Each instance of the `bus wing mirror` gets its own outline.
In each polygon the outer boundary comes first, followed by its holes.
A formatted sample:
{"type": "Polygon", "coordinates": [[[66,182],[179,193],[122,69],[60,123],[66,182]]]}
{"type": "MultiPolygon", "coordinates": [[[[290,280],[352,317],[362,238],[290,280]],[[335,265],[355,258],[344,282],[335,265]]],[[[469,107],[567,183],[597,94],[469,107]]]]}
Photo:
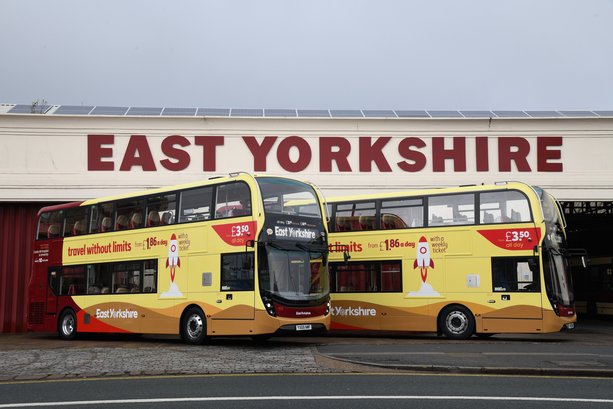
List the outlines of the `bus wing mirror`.
{"type": "Polygon", "coordinates": [[[254,240],[246,240],[245,245],[245,250],[247,253],[248,249],[249,248],[254,248],[255,246],[256,241],[254,240]]]}

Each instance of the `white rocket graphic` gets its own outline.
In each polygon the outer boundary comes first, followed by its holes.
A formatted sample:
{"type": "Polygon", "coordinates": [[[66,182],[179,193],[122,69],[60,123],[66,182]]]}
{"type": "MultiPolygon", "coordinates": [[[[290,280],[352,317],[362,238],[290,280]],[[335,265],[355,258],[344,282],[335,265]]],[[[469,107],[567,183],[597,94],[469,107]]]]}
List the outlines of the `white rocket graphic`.
{"type": "Polygon", "coordinates": [[[180,267],[180,263],[178,243],[176,235],[172,233],[169,243],[168,252],[168,256],[166,264],[166,267],[170,269],[170,275],[171,281],[170,285],[169,290],[160,294],[160,298],[171,298],[182,297],[183,295],[174,281],[177,267],[180,267]]]}
{"type": "Polygon", "coordinates": [[[417,251],[416,258],[414,262],[414,268],[420,267],[421,278],[423,283],[425,283],[427,279],[428,268],[434,268],[434,262],[431,258],[429,245],[427,240],[423,235],[419,241],[417,247],[417,251]]]}
{"type": "Polygon", "coordinates": [[[170,239],[168,252],[168,256],[166,264],[166,268],[170,267],[171,282],[174,282],[175,275],[176,271],[176,267],[180,267],[180,262],[177,239],[175,234],[173,233],[170,239]]]}

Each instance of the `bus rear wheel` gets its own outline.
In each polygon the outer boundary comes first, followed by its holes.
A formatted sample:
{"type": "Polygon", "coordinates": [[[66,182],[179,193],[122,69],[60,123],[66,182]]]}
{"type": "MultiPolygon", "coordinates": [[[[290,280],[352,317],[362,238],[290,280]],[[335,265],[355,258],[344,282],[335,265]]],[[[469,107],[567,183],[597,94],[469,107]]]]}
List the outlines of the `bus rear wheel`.
{"type": "Polygon", "coordinates": [[[76,316],[72,310],[65,310],[61,315],[58,324],[58,331],[60,339],[65,340],[70,340],[74,339],[76,335],[77,325],[76,316]]]}
{"type": "Polygon", "coordinates": [[[475,321],[472,313],[466,308],[460,305],[455,305],[448,307],[441,313],[439,321],[439,326],[443,334],[448,338],[462,340],[470,338],[475,333],[475,321]]]}
{"type": "Polygon", "coordinates": [[[183,317],[181,325],[181,336],[186,343],[194,345],[198,345],[203,344],[206,339],[206,320],[201,309],[193,307],[186,311],[183,317]]]}

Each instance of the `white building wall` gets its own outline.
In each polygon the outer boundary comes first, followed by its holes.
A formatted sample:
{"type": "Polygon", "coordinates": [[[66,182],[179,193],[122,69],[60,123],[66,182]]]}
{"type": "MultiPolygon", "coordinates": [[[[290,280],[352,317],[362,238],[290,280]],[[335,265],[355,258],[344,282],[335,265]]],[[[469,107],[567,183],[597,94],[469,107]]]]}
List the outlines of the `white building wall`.
{"type": "Polygon", "coordinates": [[[518,180],[544,187],[561,200],[613,200],[613,117],[563,118],[474,119],[268,118],[137,117],[37,115],[0,113],[0,201],[56,201],[79,200],[192,181],[235,171],[290,175],[317,183],[327,196],[334,195],[518,180]],[[523,160],[507,160],[519,147],[504,147],[501,159],[498,148],[513,140],[530,149],[523,160]],[[444,170],[435,171],[433,163],[445,153],[433,146],[442,143],[443,149],[457,153],[456,160],[443,160],[444,170]],[[266,155],[248,146],[249,140],[258,144],[269,143],[271,147],[266,155]],[[222,140],[220,145],[206,149],[196,143],[222,140]],[[465,144],[465,149],[453,148],[454,141],[465,144]],[[143,170],[142,163],[153,164],[153,170],[143,170]],[[97,143],[112,135],[113,143],[97,143]],[[453,169],[465,162],[466,170],[453,169]],[[141,148],[143,139],[151,154],[141,148]],[[335,141],[333,148],[325,147],[329,141],[335,141]],[[506,163],[512,165],[509,171],[503,169],[506,163]],[[111,166],[114,170],[93,170],[111,166]],[[414,159],[425,162],[423,168],[414,159]],[[338,154],[341,144],[346,151],[338,154]],[[169,170],[173,165],[182,169],[169,170]]]}

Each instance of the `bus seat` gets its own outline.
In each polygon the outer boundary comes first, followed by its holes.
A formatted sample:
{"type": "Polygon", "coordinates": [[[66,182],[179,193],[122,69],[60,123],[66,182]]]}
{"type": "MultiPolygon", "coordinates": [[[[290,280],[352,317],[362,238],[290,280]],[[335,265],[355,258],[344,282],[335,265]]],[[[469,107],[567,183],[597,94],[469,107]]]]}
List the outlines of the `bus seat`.
{"type": "Polygon", "coordinates": [[[111,217],[110,217],[106,216],[108,217],[103,217],[101,223],[100,228],[100,232],[107,232],[112,230],[112,222],[111,217]]]}
{"type": "Polygon", "coordinates": [[[164,212],[159,223],[164,224],[162,225],[172,224],[172,214],[169,212],[164,212]]]}
{"type": "Polygon", "coordinates": [[[351,231],[351,223],[348,217],[344,216],[338,216],[336,217],[337,231],[351,231]]]}
{"type": "Polygon", "coordinates": [[[84,234],[85,232],[86,223],[85,220],[79,220],[75,222],[73,226],[73,235],[75,236],[84,234]]]}
{"type": "Polygon", "coordinates": [[[118,293],[124,294],[129,292],[128,288],[126,287],[121,286],[116,289],[116,293],[117,293],[120,294],[118,293]]]}
{"type": "Polygon", "coordinates": [[[160,220],[159,213],[153,210],[148,213],[147,220],[147,226],[150,227],[157,226],[160,224],[160,220]]]}
{"type": "Polygon", "coordinates": [[[228,211],[228,217],[232,217],[241,216],[243,215],[243,213],[242,209],[237,208],[233,208],[228,211]]]}
{"type": "Polygon", "coordinates": [[[117,215],[116,226],[115,230],[123,230],[128,228],[128,217],[125,215],[119,215],[118,217],[117,215]]]}
{"type": "Polygon", "coordinates": [[[483,221],[483,223],[487,224],[492,223],[494,223],[494,218],[493,214],[492,214],[488,212],[484,212],[483,221]]]}
{"type": "Polygon", "coordinates": [[[443,223],[443,218],[442,216],[438,216],[434,214],[433,213],[430,223],[430,225],[442,225],[443,223]]]}
{"type": "Polygon", "coordinates": [[[101,293],[101,289],[99,287],[95,286],[90,286],[88,289],[88,294],[99,294],[101,293]]]}
{"type": "Polygon", "coordinates": [[[375,228],[375,221],[373,216],[367,215],[363,215],[359,216],[359,221],[360,229],[363,230],[374,230],[375,228]]]}
{"type": "Polygon", "coordinates": [[[109,287],[105,286],[104,288],[103,286],[100,292],[102,294],[108,294],[110,291],[109,287]]]}
{"type": "Polygon", "coordinates": [[[513,210],[511,210],[511,221],[516,222],[522,221],[521,220],[521,213],[517,211],[513,210]]]}
{"type": "Polygon", "coordinates": [[[47,237],[50,238],[56,238],[60,236],[60,229],[58,224],[53,224],[49,226],[47,233],[47,237]]]}
{"type": "Polygon", "coordinates": [[[395,229],[400,227],[397,225],[395,216],[390,214],[383,214],[381,219],[382,225],[382,229],[395,229]]]}
{"type": "Polygon", "coordinates": [[[361,227],[359,221],[359,217],[355,216],[350,216],[349,219],[350,226],[349,230],[353,231],[357,231],[361,230],[361,227]]]}
{"type": "Polygon", "coordinates": [[[136,212],[131,216],[130,223],[130,228],[132,229],[142,227],[142,215],[140,212],[136,212]]]}

